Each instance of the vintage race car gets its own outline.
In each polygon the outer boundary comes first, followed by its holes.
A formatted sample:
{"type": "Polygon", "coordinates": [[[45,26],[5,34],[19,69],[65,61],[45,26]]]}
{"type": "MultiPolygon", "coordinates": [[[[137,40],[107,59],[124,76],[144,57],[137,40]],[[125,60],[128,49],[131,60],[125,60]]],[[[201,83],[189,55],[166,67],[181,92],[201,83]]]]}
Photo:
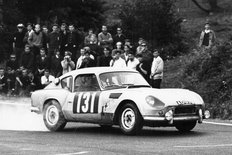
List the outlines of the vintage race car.
{"type": "Polygon", "coordinates": [[[151,88],[144,78],[136,71],[129,69],[118,69],[107,67],[93,67],[72,71],[63,75],[50,84],[44,89],[33,92],[31,96],[31,112],[42,113],[44,122],[47,128],[52,131],[57,131],[63,129],[67,122],[79,122],[96,123],[103,127],[110,127],[113,125],[119,125],[123,133],[128,134],[136,134],[141,130],[143,126],[150,126],[154,127],[165,126],[174,126],[180,131],[184,132],[192,130],[195,126],[197,122],[202,124],[202,120],[209,117],[209,112],[205,108],[204,100],[197,94],[191,91],[182,89],[157,89],[151,88]]]}

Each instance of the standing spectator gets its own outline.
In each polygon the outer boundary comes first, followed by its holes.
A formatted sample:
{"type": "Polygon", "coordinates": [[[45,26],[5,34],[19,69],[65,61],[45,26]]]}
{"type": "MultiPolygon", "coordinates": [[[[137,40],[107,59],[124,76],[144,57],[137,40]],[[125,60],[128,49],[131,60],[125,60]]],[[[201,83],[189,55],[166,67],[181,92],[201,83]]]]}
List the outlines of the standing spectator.
{"type": "Polygon", "coordinates": [[[27,69],[33,70],[34,68],[33,64],[34,65],[33,61],[34,63],[34,54],[31,52],[30,47],[30,46],[26,44],[25,47],[24,53],[22,54],[19,65],[21,67],[23,67],[27,69]]]}
{"type": "Polygon", "coordinates": [[[145,61],[144,62],[144,58],[142,54],[138,54],[137,57],[138,61],[139,59],[139,63],[136,68],[136,69],[145,79],[148,83],[150,83],[150,79],[149,79],[151,68],[151,64],[149,62],[145,61]]]}
{"type": "Polygon", "coordinates": [[[41,48],[40,51],[40,56],[39,54],[36,58],[36,70],[35,75],[39,77],[41,77],[44,73],[44,72],[47,68],[48,70],[50,66],[49,65],[50,61],[49,63],[49,58],[47,56],[44,48],[41,48]]]}
{"type": "MultiPolygon", "coordinates": [[[[91,52],[89,51],[90,49],[86,47],[82,49],[80,49],[81,56],[78,58],[76,65],[76,69],[77,69],[81,68],[83,61],[85,58],[85,52],[91,52]]],[[[90,58],[93,60],[94,60],[94,56],[90,54],[90,58]]]]}
{"type": "Polygon", "coordinates": [[[67,40],[67,35],[68,33],[67,32],[66,23],[62,23],[60,29],[60,36],[59,34],[60,38],[60,52],[61,56],[64,56],[65,47],[67,40]]]}
{"type": "Polygon", "coordinates": [[[130,45],[124,45],[124,49],[121,57],[127,62],[129,57],[129,53],[131,50],[129,46],[130,45]]]}
{"type": "Polygon", "coordinates": [[[120,28],[119,26],[117,29],[117,34],[113,37],[114,45],[115,46],[117,42],[120,42],[124,45],[126,37],[122,32],[121,26],[120,28]]]}
{"type": "Polygon", "coordinates": [[[14,33],[13,38],[13,49],[14,53],[16,56],[16,61],[19,62],[19,60],[23,52],[25,44],[24,44],[23,40],[25,36],[24,27],[24,25],[22,24],[18,24],[17,26],[17,30],[18,29],[16,33],[14,33]]]}
{"type": "Polygon", "coordinates": [[[138,45],[136,49],[136,55],[139,54],[141,54],[143,49],[142,44],[144,41],[144,39],[143,38],[139,38],[138,45]]]}
{"type": "MultiPolygon", "coordinates": [[[[19,64],[16,60],[16,55],[15,54],[11,54],[10,57],[10,58],[6,63],[6,70],[9,66],[14,73],[19,67],[19,64]]],[[[19,59],[20,61],[20,58],[19,59]]]]}
{"type": "Polygon", "coordinates": [[[141,53],[143,57],[143,61],[147,61],[146,62],[151,64],[153,60],[153,56],[151,52],[151,51],[148,50],[147,44],[144,40],[144,42],[142,42],[141,47],[142,45],[141,53]]]}
{"type": "Polygon", "coordinates": [[[62,69],[61,62],[63,59],[64,58],[60,55],[60,51],[58,50],[56,50],[55,53],[54,57],[53,55],[51,59],[51,64],[50,69],[51,67],[50,71],[51,69],[51,75],[55,76],[53,77],[58,77],[62,75],[62,69]]]}
{"type": "Polygon", "coordinates": [[[130,48],[131,50],[133,47],[133,46],[130,39],[125,39],[125,41],[124,45],[128,45],[130,48]]]}
{"type": "Polygon", "coordinates": [[[48,57],[50,58],[54,55],[54,51],[57,50],[61,49],[60,48],[60,33],[58,31],[58,25],[56,24],[55,23],[52,27],[52,31],[53,32],[49,33],[48,38],[47,49],[48,47],[48,57]]]}
{"type": "Polygon", "coordinates": [[[33,52],[35,59],[38,54],[39,56],[40,51],[40,47],[41,49],[43,45],[43,32],[42,34],[40,26],[41,25],[37,24],[35,26],[35,31],[31,33],[31,36],[30,34],[28,40],[30,47],[31,45],[32,50],[32,54],[33,52]]]}
{"type": "Polygon", "coordinates": [[[62,73],[63,74],[64,74],[71,71],[75,69],[75,64],[72,60],[71,57],[72,53],[68,51],[65,51],[65,53],[64,60],[61,61],[61,65],[63,70],[62,73]]]}
{"type": "Polygon", "coordinates": [[[100,53],[98,44],[97,43],[98,39],[97,41],[97,36],[93,33],[93,29],[89,29],[88,34],[85,38],[84,41],[84,45],[90,47],[91,50],[93,55],[94,55],[95,58],[101,55],[103,53],[100,53]]]}
{"type": "Polygon", "coordinates": [[[96,66],[95,63],[94,58],[93,60],[90,56],[90,52],[89,51],[85,51],[85,55],[81,65],[80,68],[95,67],[96,66]]]}
{"type": "Polygon", "coordinates": [[[151,74],[150,76],[151,80],[151,84],[153,88],[160,88],[161,83],[163,78],[163,73],[164,63],[162,59],[159,55],[159,51],[158,50],[154,50],[153,55],[154,56],[151,68],[151,74]]]}
{"type": "Polygon", "coordinates": [[[48,39],[49,36],[47,35],[49,35],[47,26],[45,25],[43,25],[42,27],[43,41],[42,45],[43,43],[42,47],[45,48],[46,52],[48,50],[47,46],[48,42],[49,37],[48,39]]]}
{"type": "Polygon", "coordinates": [[[202,31],[200,36],[199,47],[202,47],[206,49],[210,49],[213,45],[215,41],[216,37],[216,36],[213,30],[210,29],[210,25],[211,24],[207,23],[205,25],[205,30],[202,31]]]}
{"type": "Polygon", "coordinates": [[[104,55],[98,57],[97,60],[97,66],[101,67],[102,66],[110,66],[110,62],[112,59],[112,57],[110,53],[110,50],[107,46],[105,49],[104,47],[103,53],[104,51],[104,55]]]}
{"type": "Polygon", "coordinates": [[[103,25],[102,28],[102,33],[101,31],[98,35],[98,41],[99,45],[103,48],[106,47],[110,47],[108,48],[112,49],[112,45],[113,41],[112,35],[107,31],[107,26],[103,25]]]}
{"type": "Polygon", "coordinates": [[[84,40],[84,44],[85,46],[89,46],[91,44],[97,44],[97,38],[95,34],[93,33],[93,29],[89,29],[88,31],[88,35],[86,36],[84,40]]]}
{"type": "Polygon", "coordinates": [[[46,86],[55,80],[55,77],[51,75],[50,74],[49,70],[47,69],[46,69],[43,76],[42,75],[41,80],[42,88],[46,87],[46,86]]]}
{"type": "Polygon", "coordinates": [[[28,40],[29,36],[33,33],[31,32],[35,32],[33,31],[33,27],[32,23],[27,23],[27,31],[25,35],[23,40],[24,42],[24,44],[29,44],[28,40]]]}
{"type": "Polygon", "coordinates": [[[77,60],[75,59],[81,55],[79,54],[81,53],[77,52],[80,41],[79,39],[80,39],[78,34],[79,33],[75,32],[75,28],[73,24],[70,24],[69,27],[69,31],[67,37],[67,41],[65,47],[66,45],[66,50],[70,51],[72,54],[72,60],[75,61],[77,60]]]}
{"type": "Polygon", "coordinates": [[[132,69],[136,70],[137,65],[140,63],[138,59],[134,57],[136,56],[135,55],[133,51],[129,51],[128,56],[127,67],[132,69]]]}
{"type": "Polygon", "coordinates": [[[19,96],[29,96],[30,92],[29,91],[30,80],[29,82],[28,70],[27,69],[23,69],[22,71],[22,75],[17,76],[16,79],[16,80],[19,84],[19,96]]]}
{"type": "Polygon", "coordinates": [[[125,60],[121,58],[121,53],[122,55],[121,50],[116,50],[115,53],[115,55],[113,55],[113,58],[110,62],[110,67],[113,67],[122,68],[126,67],[126,63],[125,60]]]}
{"type": "Polygon", "coordinates": [[[0,93],[6,93],[7,91],[7,79],[5,75],[5,71],[4,68],[0,68],[0,93]]]}

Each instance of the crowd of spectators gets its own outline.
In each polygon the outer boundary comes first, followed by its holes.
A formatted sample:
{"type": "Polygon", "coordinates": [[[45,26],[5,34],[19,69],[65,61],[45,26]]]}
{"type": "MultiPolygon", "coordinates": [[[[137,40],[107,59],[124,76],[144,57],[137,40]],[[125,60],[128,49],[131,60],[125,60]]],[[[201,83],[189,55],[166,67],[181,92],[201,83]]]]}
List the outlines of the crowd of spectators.
{"type": "Polygon", "coordinates": [[[93,29],[89,29],[85,35],[84,31],[77,30],[73,24],[66,25],[66,22],[59,25],[55,24],[51,26],[51,31],[45,26],[42,27],[38,24],[34,25],[28,22],[26,29],[23,24],[17,24],[17,32],[14,33],[12,40],[13,51],[11,54],[4,67],[0,68],[0,93],[5,93],[8,95],[29,95],[31,91],[44,88],[46,86],[56,78],[70,71],[81,68],[101,66],[118,67],[122,68],[127,67],[136,70],[155,88],[159,88],[163,77],[163,61],[159,54],[159,50],[155,49],[151,51],[148,48],[147,43],[143,38],[139,38],[137,44],[133,45],[130,40],[123,34],[123,30],[119,27],[115,30],[117,31],[115,35],[113,35],[107,30],[107,26],[102,26],[102,30],[99,34],[95,34],[93,29]]]}

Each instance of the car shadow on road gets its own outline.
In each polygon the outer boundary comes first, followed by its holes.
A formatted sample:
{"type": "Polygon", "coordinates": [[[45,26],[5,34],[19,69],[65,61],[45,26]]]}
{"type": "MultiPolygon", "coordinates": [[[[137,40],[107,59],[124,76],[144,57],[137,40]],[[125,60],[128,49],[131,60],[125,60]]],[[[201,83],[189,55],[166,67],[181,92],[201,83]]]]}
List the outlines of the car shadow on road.
{"type": "MultiPolygon", "coordinates": [[[[179,132],[179,131],[172,127],[166,128],[154,128],[144,127],[138,135],[137,133],[137,136],[146,137],[183,137],[181,136],[186,137],[186,136],[190,137],[203,136],[208,134],[207,132],[203,132],[198,130],[197,129],[190,132],[184,133],[179,132]]],[[[80,134],[93,134],[112,135],[118,136],[119,135],[124,135],[118,126],[115,126],[107,128],[103,128],[97,125],[89,125],[83,126],[83,125],[81,126],[69,126],[65,128],[65,129],[61,131],[62,133],[71,134],[75,133],[80,134]]]]}

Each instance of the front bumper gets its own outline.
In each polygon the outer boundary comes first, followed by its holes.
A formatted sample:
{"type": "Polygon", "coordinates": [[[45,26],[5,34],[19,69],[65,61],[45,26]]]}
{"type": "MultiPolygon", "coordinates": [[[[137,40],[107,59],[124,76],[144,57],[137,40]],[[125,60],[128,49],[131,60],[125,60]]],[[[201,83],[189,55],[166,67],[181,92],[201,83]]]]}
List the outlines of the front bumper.
{"type": "MultiPolygon", "coordinates": [[[[181,117],[175,117],[174,116],[173,121],[189,121],[194,120],[198,120],[201,118],[198,116],[183,116],[181,117]]],[[[153,116],[155,117],[151,116],[144,116],[144,121],[166,121],[168,120],[164,117],[157,117],[153,116]]]]}

